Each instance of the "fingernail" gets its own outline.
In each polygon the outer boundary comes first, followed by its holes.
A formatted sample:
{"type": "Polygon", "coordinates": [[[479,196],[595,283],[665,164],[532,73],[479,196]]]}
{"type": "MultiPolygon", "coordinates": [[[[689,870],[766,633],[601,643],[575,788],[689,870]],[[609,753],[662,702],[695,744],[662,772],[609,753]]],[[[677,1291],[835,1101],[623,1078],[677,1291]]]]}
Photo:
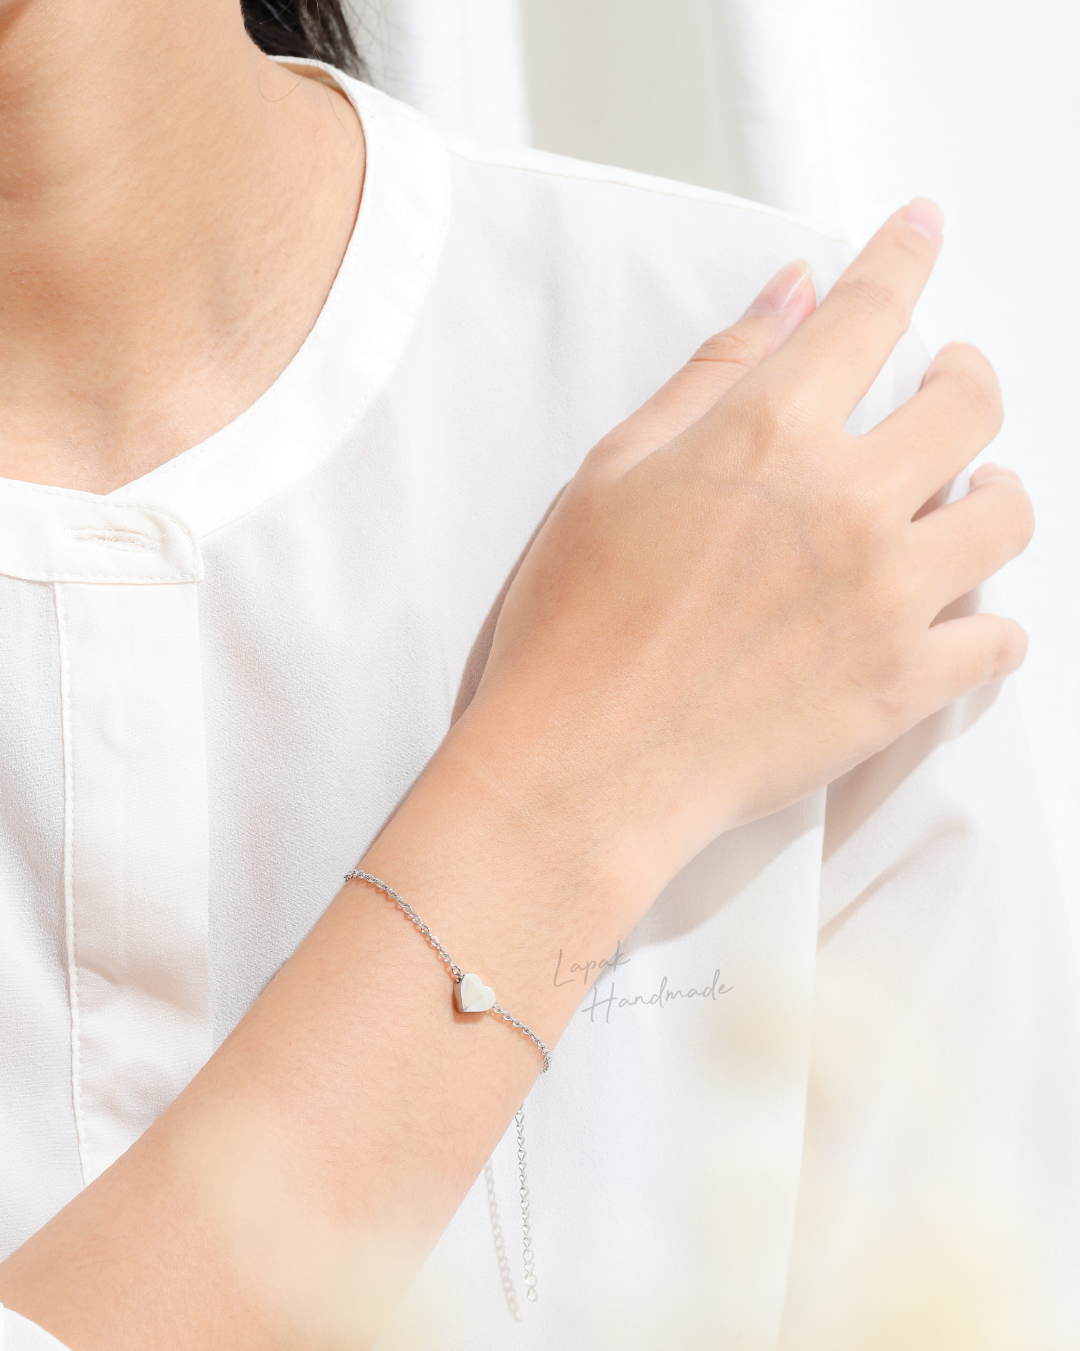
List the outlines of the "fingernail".
{"type": "Polygon", "coordinates": [[[1019,475],[1012,469],[993,462],[984,462],[975,469],[974,473],[979,474],[985,478],[992,477],[1007,477],[1019,483],[1022,482],[1019,475]]]}
{"type": "Polygon", "coordinates": [[[904,213],[905,221],[935,245],[939,243],[942,237],[944,218],[943,213],[936,203],[926,198],[916,197],[906,208],[904,213]]]}
{"type": "Polygon", "coordinates": [[[747,314],[756,314],[760,313],[779,314],[786,309],[811,273],[811,265],[803,260],[797,260],[787,264],[774,275],[747,310],[747,314]]]}

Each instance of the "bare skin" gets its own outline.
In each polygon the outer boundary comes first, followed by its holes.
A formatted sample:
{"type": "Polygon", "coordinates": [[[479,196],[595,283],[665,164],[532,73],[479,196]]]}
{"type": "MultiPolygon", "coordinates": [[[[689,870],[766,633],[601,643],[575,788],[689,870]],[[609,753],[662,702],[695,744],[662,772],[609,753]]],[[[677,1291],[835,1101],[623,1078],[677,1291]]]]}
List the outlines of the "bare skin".
{"type": "Polygon", "coordinates": [[[177,5],[163,0],[0,0],[0,408],[0,476],[104,493],[140,476],[227,424],[264,392],[297,351],[320,311],[347,245],[359,204],[364,162],[363,138],[356,115],[343,95],[269,61],[247,38],[237,5],[205,0],[177,5]]]}
{"type": "MultiPolygon", "coordinates": [[[[940,213],[921,201],[891,218],[818,310],[803,267],[786,268],[742,321],[707,344],[646,406],[595,447],[543,526],[507,593],[476,694],[363,865],[400,889],[452,950],[553,1046],[581,996],[551,984],[549,953],[613,951],[681,866],[717,834],[800,798],[879,749],[937,707],[1018,667],[1026,641],[1015,623],[985,615],[934,623],[946,607],[1027,545],[1031,508],[1014,475],[984,468],[964,502],[919,516],[919,509],[994,437],[1001,417],[996,380],[974,349],[951,345],[936,359],[920,394],[856,446],[843,423],[904,330],[940,249],[940,213]]],[[[349,885],[202,1072],[129,1152],[0,1266],[0,1298],[80,1351],[167,1347],[236,1351],[367,1346],[464,1196],[542,1066],[535,1048],[490,1018],[454,1014],[447,975],[407,923],[376,893],[349,885]]],[[[86,404],[112,417],[92,459],[80,458],[77,401],[67,404],[65,434],[21,451],[24,476],[55,482],[91,463],[98,488],[125,481],[141,456],[138,387],[158,410],[161,445],[182,448],[183,428],[219,426],[226,381],[204,403],[155,360],[94,394],[93,374],[108,366],[78,308],[84,294],[106,306],[87,274],[65,301],[60,269],[49,292],[61,325],[56,362],[97,350],[82,372],[86,404]]],[[[178,228],[200,287],[180,288],[150,229],[144,294],[135,268],[118,318],[120,338],[148,333],[149,295],[167,296],[180,333],[207,335],[221,240],[206,209],[209,234],[178,228]]],[[[312,318],[344,245],[328,225],[309,278],[312,318]]],[[[169,183],[155,176],[128,186],[144,220],[159,220],[169,183]]],[[[20,405],[28,427],[51,370],[46,325],[39,326],[34,399],[20,405]]],[[[116,8],[150,40],[165,17],[150,5],[116,8]]],[[[240,204],[271,238],[287,238],[278,215],[240,204]]],[[[234,316],[261,314],[263,301],[236,282],[234,316]]],[[[155,67],[190,79],[195,60],[182,49],[155,67]]],[[[232,0],[203,0],[198,9],[227,27],[232,0]]],[[[238,317],[230,351],[257,346],[238,317]]],[[[200,210],[197,167],[177,170],[200,210]]],[[[234,184],[213,179],[206,191],[233,202],[234,184]]],[[[235,273],[257,288],[267,280],[256,268],[235,273]]],[[[15,305],[22,332],[34,332],[32,313],[15,305]]]]}

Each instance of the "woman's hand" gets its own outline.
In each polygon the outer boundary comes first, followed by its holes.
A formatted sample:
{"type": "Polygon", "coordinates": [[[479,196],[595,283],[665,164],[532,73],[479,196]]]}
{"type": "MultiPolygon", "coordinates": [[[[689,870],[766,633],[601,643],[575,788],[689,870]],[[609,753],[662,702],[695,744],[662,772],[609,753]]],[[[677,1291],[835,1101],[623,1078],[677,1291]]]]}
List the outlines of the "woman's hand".
{"type": "MultiPolygon", "coordinates": [[[[553,1045],[584,991],[552,981],[555,952],[610,953],[685,860],[727,827],[777,808],[819,787],[949,700],[1019,665],[1024,636],[1011,622],[982,615],[933,624],[941,610],[1023,548],[1032,530],[1029,503],[1015,478],[983,470],[963,502],[915,515],[994,436],[1000,417],[995,379],[977,352],[951,346],[934,363],[919,394],[867,437],[848,437],[844,422],[903,332],[938,251],[939,213],[918,202],[888,222],[816,312],[804,268],[786,268],[742,321],[712,341],[647,405],[595,447],[542,528],[509,589],[477,696],[363,862],[402,893],[463,965],[492,983],[502,1003],[553,1045]]],[[[370,888],[346,887],[191,1085],[123,1157],[0,1266],[0,1297],[81,1351],[135,1351],[153,1345],[221,1351],[370,1346],[393,1304],[444,1229],[542,1067],[535,1046],[494,1019],[455,1014],[448,975],[403,915],[370,888]]]]}
{"type": "Polygon", "coordinates": [[[1015,669],[1023,659],[1026,637],[1011,620],[984,615],[933,622],[943,609],[1025,548],[1033,529],[1029,500],[1014,475],[985,468],[964,500],[912,519],[994,437],[1002,420],[997,382],[986,360],[973,348],[951,344],[934,361],[918,394],[866,436],[850,436],[844,424],[906,329],[940,247],[940,212],[919,200],[885,224],[817,309],[805,267],[789,264],[742,320],[710,341],[655,397],[593,449],[537,536],[507,594],[477,697],[460,727],[463,756],[472,754],[471,735],[493,774],[487,725],[514,726],[505,783],[529,781],[547,810],[564,808],[658,891],[685,862],[726,828],[781,808],[831,781],[948,702],[1015,669]]]}

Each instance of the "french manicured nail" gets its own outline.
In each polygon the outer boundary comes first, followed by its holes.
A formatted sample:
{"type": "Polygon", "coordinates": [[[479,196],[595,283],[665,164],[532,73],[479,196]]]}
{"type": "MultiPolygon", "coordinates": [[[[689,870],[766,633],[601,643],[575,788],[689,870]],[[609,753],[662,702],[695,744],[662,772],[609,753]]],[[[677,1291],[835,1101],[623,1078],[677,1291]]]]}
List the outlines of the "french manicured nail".
{"type": "Polygon", "coordinates": [[[812,266],[803,260],[797,260],[787,264],[776,273],[749,307],[746,314],[778,314],[783,312],[793,300],[810,275],[812,266]]]}
{"type": "Polygon", "coordinates": [[[907,223],[936,245],[941,241],[944,222],[944,216],[937,204],[926,198],[916,197],[906,208],[904,214],[907,223]]]}

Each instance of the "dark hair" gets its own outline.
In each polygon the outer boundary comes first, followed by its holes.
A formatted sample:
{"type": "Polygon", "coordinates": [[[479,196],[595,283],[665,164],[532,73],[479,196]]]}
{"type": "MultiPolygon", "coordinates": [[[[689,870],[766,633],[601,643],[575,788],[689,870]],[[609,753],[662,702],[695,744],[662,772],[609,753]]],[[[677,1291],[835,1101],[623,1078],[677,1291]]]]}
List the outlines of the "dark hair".
{"type": "Polygon", "coordinates": [[[241,7],[246,28],[254,42],[269,55],[314,58],[361,78],[368,77],[367,65],[359,53],[345,16],[341,0],[241,0],[241,7]]]}

